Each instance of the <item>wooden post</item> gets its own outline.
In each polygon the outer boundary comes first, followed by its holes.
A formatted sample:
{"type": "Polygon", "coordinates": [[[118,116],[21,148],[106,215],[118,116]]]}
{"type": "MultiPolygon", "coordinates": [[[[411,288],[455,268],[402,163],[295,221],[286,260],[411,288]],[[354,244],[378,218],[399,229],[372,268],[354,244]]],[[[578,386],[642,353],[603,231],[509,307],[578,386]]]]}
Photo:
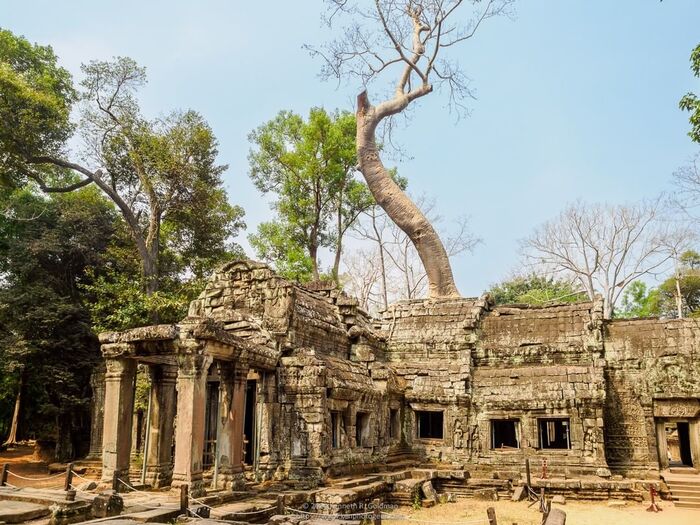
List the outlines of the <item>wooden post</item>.
{"type": "Polygon", "coordinates": [[[375,498],[372,503],[373,505],[373,525],[381,525],[381,501],[379,498],[375,498]]]}
{"type": "Polygon", "coordinates": [[[2,470],[0,474],[0,486],[4,486],[6,485],[9,472],[9,465],[8,463],[4,463],[2,467],[2,470]]]}
{"type": "Polygon", "coordinates": [[[118,493],[119,491],[119,475],[118,471],[115,470],[113,473],[112,482],[112,490],[118,493]]]}
{"type": "Polygon", "coordinates": [[[651,504],[646,510],[649,512],[659,512],[662,510],[658,504],[656,502],[655,497],[657,494],[655,487],[651,484],[649,484],[651,503],[651,504]]]}
{"type": "Polygon", "coordinates": [[[526,480],[528,489],[532,486],[531,482],[531,478],[530,463],[529,458],[526,458],[525,462],[526,470],[526,480]]]}
{"type": "Polygon", "coordinates": [[[180,508],[181,512],[187,513],[189,507],[188,488],[188,484],[181,485],[180,498],[180,508]]]}
{"type": "Polygon", "coordinates": [[[545,497],[545,488],[541,486],[540,495],[540,501],[539,499],[540,505],[540,510],[543,514],[547,512],[547,505],[545,497]]]}
{"type": "Polygon", "coordinates": [[[64,491],[69,491],[71,488],[73,476],[73,463],[69,463],[66,468],[66,471],[64,483],[64,491]]]}
{"type": "Polygon", "coordinates": [[[495,511],[493,507],[488,507],[487,510],[487,515],[489,523],[489,525],[497,525],[497,521],[495,511]]]}
{"type": "Polygon", "coordinates": [[[277,515],[283,515],[285,514],[284,501],[284,495],[280,493],[277,497],[277,515]]]}

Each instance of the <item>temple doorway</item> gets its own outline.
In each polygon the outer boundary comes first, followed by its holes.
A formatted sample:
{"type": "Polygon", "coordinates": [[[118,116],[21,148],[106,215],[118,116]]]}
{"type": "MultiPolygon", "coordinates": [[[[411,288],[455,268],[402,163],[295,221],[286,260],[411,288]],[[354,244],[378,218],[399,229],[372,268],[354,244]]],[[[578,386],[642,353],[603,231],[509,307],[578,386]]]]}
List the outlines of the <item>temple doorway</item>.
{"type": "Polygon", "coordinates": [[[689,425],[688,421],[678,421],[665,424],[665,428],[667,445],[667,456],[670,467],[694,467],[691,451],[689,425]]]}
{"type": "Polygon", "coordinates": [[[244,421],[244,465],[254,466],[257,452],[256,448],[257,436],[256,416],[257,408],[257,393],[258,375],[251,371],[249,374],[246,384],[245,412],[244,421]]]}
{"type": "Polygon", "coordinates": [[[697,468],[699,462],[698,451],[700,443],[700,425],[697,419],[663,418],[657,418],[656,422],[657,430],[657,439],[660,468],[697,468]]]}

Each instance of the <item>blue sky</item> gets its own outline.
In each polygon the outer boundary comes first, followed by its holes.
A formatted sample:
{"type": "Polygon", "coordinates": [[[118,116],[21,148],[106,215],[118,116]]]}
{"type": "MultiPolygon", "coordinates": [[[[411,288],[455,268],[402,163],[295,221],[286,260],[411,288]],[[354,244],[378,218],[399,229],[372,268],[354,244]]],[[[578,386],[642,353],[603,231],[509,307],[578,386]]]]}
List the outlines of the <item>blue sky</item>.
{"type": "MultiPolygon", "coordinates": [[[[471,116],[458,122],[446,109],[446,97],[434,92],[417,106],[409,125],[398,131],[397,138],[413,157],[398,164],[400,172],[409,179],[412,191],[433,197],[446,221],[463,214],[471,215],[473,231],[485,241],[473,254],[458,258],[454,263],[458,286],[464,295],[476,295],[518,267],[518,240],[573,200],[628,202],[669,191],[671,174],[699,149],[689,140],[687,116],[678,109],[678,99],[689,90],[700,91],[700,84],[689,72],[689,53],[700,41],[700,2],[693,0],[518,0],[515,19],[490,20],[477,36],[454,53],[472,80],[478,98],[470,103],[471,116]]],[[[328,36],[320,21],[323,2],[312,0],[252,2],[246,1],[28,1],[0,0],[0,25],[37,42],[52,45],[64,66],[78,75],[80,62],[120,55],[130,56],[148,69],[149,83],[141,95],[144,110],[154,116],[180,107],[199,110],[211,124],[220,142],[220,160],[230,166],[225,178],[230,200],[245,207],[249,231],[272,213],[247,178],[247,133],[283,108],[305,113],[313,106],[350,109],[359,87],[355,82],[340,87],[317,79],[320,63],[301,48],[304,43],[320,43],[328,36]]]]}

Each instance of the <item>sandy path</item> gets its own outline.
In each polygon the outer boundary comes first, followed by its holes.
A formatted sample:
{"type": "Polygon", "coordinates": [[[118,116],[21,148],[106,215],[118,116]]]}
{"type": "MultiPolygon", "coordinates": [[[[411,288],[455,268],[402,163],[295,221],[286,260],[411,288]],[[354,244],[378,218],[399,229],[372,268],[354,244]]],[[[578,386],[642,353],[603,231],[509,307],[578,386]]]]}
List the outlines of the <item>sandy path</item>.
{"type": "MultiPolygon", "coordinates": [[[[431,508],[416,510],[404,507],[399,508],[383,516],[383,521],[393,524],[415,524],[415,521],[401,520],[398,515],[408,516],[413,520],[421,520],[431,524],[452,523],[456,525],[474,521],[472,525],[487,524],[486,510],[490,505],[495,508],[498,525],[541,525],[541,515],[537,510],[537,505],[529,508],[527,502],[513,502],[509,501],[487,502],[465,499],[461,499],[454,503],[438,505],[431,508]],[[390,517],[391,513],[395,515],[397,519],[390,517]]],[[[609,508],[606,503],[586,502],[577,502],[573,501],[559,507],[567,513],[566,525],[700,525],[700,510],[675,508],[671,502],[661,502],[662,512],[657,513],[647,512],[648,503],[638,503],[628,502],[627,506],[620,508],[609,508]]]]}

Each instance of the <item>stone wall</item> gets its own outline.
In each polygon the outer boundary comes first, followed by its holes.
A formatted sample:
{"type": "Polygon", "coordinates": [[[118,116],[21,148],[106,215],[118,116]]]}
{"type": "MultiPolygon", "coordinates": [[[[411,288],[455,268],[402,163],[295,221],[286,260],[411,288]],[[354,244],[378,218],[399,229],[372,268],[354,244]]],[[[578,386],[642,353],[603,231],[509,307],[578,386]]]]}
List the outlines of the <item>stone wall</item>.
{"type": "Polygon", "coordinates": [[[530,458],[538,465],[546,459],[552,472],[571,474],[592,473],[606,466],[603,444],[603,411],[605,396],[604,367],[602,340],[602,303],[580,303],[547,307],[510,306],[496,308],[483,319],[479,342],[475,345],[472,391],[474,417],[479,436],[474,452],[476,462],[523,470],[524,458],[530,458]],[[545,418],[567,418],[570,430],[570,450],[542,450],[537,421],[545,418]],[[498,450],[492,447],[490,422],[498,419],[516,419],[519,427],[520,449],[498,450]]]}
{"type": "Polygon", "coordinates": [[[693,319],[674,320],[641,319],[637,320],[618,320],[606,323],[605,330],[607,397],[605,414],[606,420],[606,448],[610,465],[614,470],[627,475],[638,475],[657,471],[659,461],[654,416],[673,415],[662,412],[664,404],[677,407],[676,416],[697,417],[695,409],[691,408],[691,413],[687,413],[682,409],[689,403],[694,406],[700,396],[700,321],[693,319]]]}

